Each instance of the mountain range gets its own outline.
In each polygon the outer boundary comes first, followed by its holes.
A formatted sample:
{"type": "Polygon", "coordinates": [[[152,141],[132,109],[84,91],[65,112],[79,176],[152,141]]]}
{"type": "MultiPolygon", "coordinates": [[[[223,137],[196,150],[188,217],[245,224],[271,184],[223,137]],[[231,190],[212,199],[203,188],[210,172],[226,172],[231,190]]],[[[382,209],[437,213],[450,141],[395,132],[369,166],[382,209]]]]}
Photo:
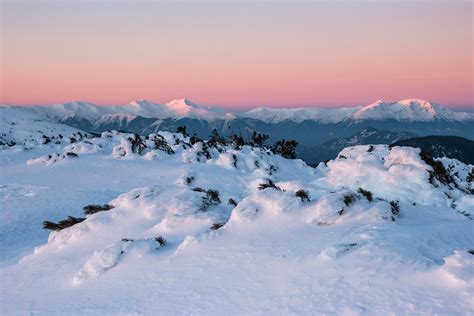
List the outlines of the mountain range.
{"type": "Polygon", "coordinates": [[[13,107],[16,112],[25,111],[27,116],[36,115],[35,121],[42,120],[52,121],[85,131],[102,132],[108,130],[120,130],[142,134],[149,134],[159,130],[174,131],[180,126],[185,125],[190,134],[196,133],[200,138],[207,138],[215,127],[222,135],[236,134],[247,138],[255,131],[270,135],[270,141],[284,138],[297,140],[301,146],[316,146],[333,139],[349,137],[368,128],[372,128],[394,132],[401,132],[420,136],[431,135],[454,135],[474,139],[474,113],[452,111],[440,105],[422,99],[410,99],[389,103],[380,101],[364,106],[340,108],[275,108],[259,107],[245,112],[231,111],[221,108],[198,105],[187,99],[180,99],[161,104],[143,100],[137,100],[125,105],[113,106],[101,106],[86,102],[74,102],[44,106],[28,106],[16,107],[5,105],[0,106],[3,120],[8,120],[8,110],[13,107]]]}

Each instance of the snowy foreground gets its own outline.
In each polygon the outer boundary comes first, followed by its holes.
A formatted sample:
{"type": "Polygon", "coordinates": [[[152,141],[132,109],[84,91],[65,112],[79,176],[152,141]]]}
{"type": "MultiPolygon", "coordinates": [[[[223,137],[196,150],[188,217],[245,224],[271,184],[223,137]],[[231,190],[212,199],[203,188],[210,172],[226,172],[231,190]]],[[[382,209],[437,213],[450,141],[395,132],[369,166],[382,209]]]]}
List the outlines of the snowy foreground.
{"type": "Polygon", "coordinates": [[[300,160],[288,160],[260,149],[246,146],[239,150],[228,147],[206,148],[200,141],[192,146],[181,134],[163,133],[150,136],[140,154],[133,152],[129,134],[106,132],[102,136],[69,142],[69,138],[42,144],[32,142],[30,146],[3,147],[0,152],[0,225],[1,229],[0,296],[0,314],[162,314],[326,314],[349,315],[431,314],[464,315],[474,314],[474,255],[468,251],[474,249],[474,197],[468,175],[472,167],[446,158],[440,159],[451,176],[442,178],[420,158],[419,150],[405,147],[359,146],[344,149],[336,160],[311,168],[300,160]],[[42,229],[42,221],[47,220],[57,223],[68,216],[85,217],[83,221],[63,230],[50,232],[42,229]],[[81,208],[90,204],[108,205],[109,209],[85,216],[81,208]]]}

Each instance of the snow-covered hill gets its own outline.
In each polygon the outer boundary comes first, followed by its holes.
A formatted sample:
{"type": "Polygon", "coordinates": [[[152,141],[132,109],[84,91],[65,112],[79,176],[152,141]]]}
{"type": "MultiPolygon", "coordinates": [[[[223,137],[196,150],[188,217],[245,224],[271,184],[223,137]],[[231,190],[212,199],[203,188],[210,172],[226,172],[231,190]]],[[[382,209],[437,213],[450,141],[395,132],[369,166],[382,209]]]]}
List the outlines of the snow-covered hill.
{"type": "Polygon", "coordinates": [[[61,121],[72,118],[85,119],[91,122],[98,120],[104,115],[141,116],[147,118],[157,118],[161,119],[172,118],[176,119],[189,118],[211,121],[218,119],[232,119],[238,117],[256,119],[271,123],[277,123],[287,120],[295,122],[301,122],[305,120],[310,120],[328,124],[337,123],[348,120],[387,120],[391,119],[403,121],[428,122],[435,120],[462,121],[469,121],[474,120],[474,114],[470,113],[453,111],[431,102],[419,99],[410,99],[388,103],[380,101],[364,106],[345,108],[319,108],[315,107],[301,108],[277,108],[259,107],[243,113],[234,113],[215,107],[208,107],[199,105],[187,99],[179,99],[161,104],[142,99],[130,102],[129,104],[117,106],[100,106],[86,102],[74,102],[44,106],[33,106],[27,107],[36,112],[61,121]]]}
{"type": "Polygon", "coordinates": [[[133,101],[126,105],[110,106],[100,106],[86,102],[73,102],[61,104],[56,104],[48,106],[29,106],[29,108],[48,117],[61,121],[72,118],[85,119],[91,122],[102,119],[104,115],[108,117],[118,116],[119,120],[122,117],[134,117],[139,116],[147,118],[183,118],[183,117],[207,120],[214,120],[226,114],[223,110],[216,108],[198,105],[187,99],[177,99],[163,104],[155,103],[143,99],[133,101]]]}
{"type": "Polygon", "coordinates": [[[26,108],[2,106],[0,104],[0,145],[8,144],[9,145],[31,143],[46,143],[51,141],[56,142],[68,142],[72,138],[77,139],[87,134],[80,130],[58,122],[38,114],[35,112],[26,108]]]}
{"type": "Polygon", "coordinates": [[[49,144],[23,152],[19,146],[5,147],[0,151],[2,215],[1,222],[2,256],[0,306],[2,314],[331,314],[338,315],[427,314],[468,314],[473,310],[474,278],[474,227],[473,167],[448,158],[437,160],[421,155],[419,149],[381,145],[348,147],[335,159],[312,169],[300,160],[288,160],[260,148],[194,142],[180,134],[162,132],[140,139],[131,134],[107,132],[98,137],[86,139],[72,144],[49,144]],[[47,241],[41,227],[42,220],[70,227],[51,232],[47,241]],[[19,245],[30,253],[13,265],[11,258],[20,258],[19,245]],[[69,215],[75,217],[62,222],[69,215]]]}

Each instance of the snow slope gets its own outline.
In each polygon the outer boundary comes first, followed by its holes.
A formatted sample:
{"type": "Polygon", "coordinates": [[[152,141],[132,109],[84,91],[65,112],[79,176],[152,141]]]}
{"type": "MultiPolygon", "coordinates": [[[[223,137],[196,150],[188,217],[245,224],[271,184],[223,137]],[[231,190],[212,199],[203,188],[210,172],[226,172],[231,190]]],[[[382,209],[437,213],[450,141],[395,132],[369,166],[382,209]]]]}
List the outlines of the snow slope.
{"type": "Polygon", "coordinates": [[[268,108],[262,107],[251,110],[243,114],[243,116],[273,123],[281,122],[287,120],[298,122],[306,120],[312,120],[324,123],[336,123],[348,120],[358,121],[371,120],[392,120],[414,122],[431,122],[436,120],[455,121],[474,121],[474,113],[460,112],[452,111],[439,105],[426,100],[416,99],[407,99],[402,101],[388,103],[380,100],[374,103],[368,105],[349,108],[326,109],[322,108],[268,108]]]}
{"type": "Polygon", "coordinates": [[[72,102],[47,106],[30,106],[29,108],[36,112],[61,121],[75,117],[82,118],[92,122],[97,120],[104,119],[103,116],[110,118],[114,115],[118,115],[132,117],[140,116],[148,118],[193,118],[209,120],[214,120],[225,114],[223,110],[216,108],[202,106],[194,103],[187,99],[177,99],[163,104],[155,103],[143,99],[133,101],[126,105],[108,106],[100,106],[86,102],[72,102]]]}
{"type": "Polygon", "coordinates": [[[55,121],[44,117],[27,108],[19,107],[0,106],[0,144],[11,144],[16,143],[20,144],[33,143],[40,144],[45,142],[45,136],[55,142],[62,142],[69,141],[69,137],[78,137],[77,133],[88,134],[75,128],[63,124],[59,124],[55,121]]]}
{"type": "Polygon", "coordinates": [[[125,105],[109,106],[100,106],[86,102],[72,102],[47,106],[32,106],[26,107],[40,115],[63,122],[72,119],[84,119],[96,126],[104,122],[108,123],[112,120],[129,120],[138,117],[165,119],[170,118],[176,119],[189,118],[210,121],[221,119],[226,120],[232,120],[239,117],[255,119],[270,123],[279,123],[287,120],[295,122],[310,120],[325,124],[332,124],[346,121],[383,120],[392,120],[412,122],[429,122],[438,121],[459,122],[474,121],[474,114],[470,113],[453,111],[431,102],[419,99],[409,99],[390,103],[379,101],[369,105],[346,108],[319,108],[315,107],[299,108],[277,108],[259,107],[242,113],[234,112],[219,108],[199,105],[187,99],[179,99],[164,103],[156,103],[141,99],[125,105]]]}
{"type": "Polygon", "coordinates": [[[240,150],[227,146],[212,148],[203,143],[189,144],[189,139],[177,134],[162,132],[144,139],[141,152],[133,151],[130,134],[107,132],[98,137],[71,144],[49,144],[24,152],[18,146],[6,147],[0,152],[2,213],[2,254],[0,307],[3,314],[330,314],[338,315],[427,314],[466,315],[472,313],[474,288],[474,256],[468,252],[474,246],[474,198],[467,178],[473,167],[448,158],[440,159],[453,177],[453,182],[444,184],[433,175],[433,168],[420,159],[419,150],[407,147],[357,146],[344,149],[336,159],[313,169],[300,160],[288,160],[261,149],[245,146],[240,150]],[[113,209],[85,216],[85,220],[71,227],[50,234],[46,243],[44,232],[40,234],[41,220],[59,221],[69,215],[80,217],[83,205],[108,203],[113,209]],[[15,248],[37,247],[15,264],[11,261],[22,256],[15,248]],[[360,187],[373,193],[372,200],[357,191],[360,187]],[[306,190],[311,198],[297,197],[298,190],[306,190]],[[160,236],[167,240],[166,245],[154,239],[160,236]]]}

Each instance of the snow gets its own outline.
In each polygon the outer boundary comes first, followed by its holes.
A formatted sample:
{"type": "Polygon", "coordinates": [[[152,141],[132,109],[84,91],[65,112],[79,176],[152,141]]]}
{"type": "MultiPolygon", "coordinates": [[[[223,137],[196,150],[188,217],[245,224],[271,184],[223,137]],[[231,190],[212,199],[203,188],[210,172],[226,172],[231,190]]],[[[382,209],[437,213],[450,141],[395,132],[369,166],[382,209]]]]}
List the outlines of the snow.
{"type": "Polygon", "coordinates": [[[356,120],[376,120],[393,119],[401,121],[423,122],[427,122],[441,119],[449,121],[457,121],[474,120],[474,114],[451,111],[439,105],[426,100],[416,99],[407,99],[396,102],[386,103],[380,100],[364,107],[357,111],[352,117],[356,120]]]}
{"type": "Polygon", "coordinates": [[[445,108],[440,105],[425,100],[417,99],[407,99],[396,102],[387,103],[380,100],[368,105],[349,108],[335,108],[331,109],[319,108],[274,108],[260,107],[244,113],[243,116],[269,122],[276,123],[288,120],[296,122],[301,122],[305,120],[312,120],[327,124],[332,123],[338,123],[347,120],[361,121],[366,120],[384,120],[391,119],[400,121],[421,122],[430,122],[435,120],[460,121],[470,121],[474,120],[474,113],[458,112],[452,111],[445,108]]]}
{"type": "Polygon", "coordinates": [[[474,246],[473,221],[470,216],[474,203],[466,177],[472,167],[448,158],[440,159],[455,179],[456,186],[430,181],[431,168],[420,157],[418,149],[380,145],[347,147],[335,159],[312,169],[300,160],[288,160],[259,148],[245,146],[239,151],[227,145],[208,149],[209,159],[203,152],[207,149],[203,143],[189,144],[189,137],[162,131],[143,140],[146,146],[141,153],[134,152],[130,143],[131,133],[105,132],[99,137],[90,137],[74,142],[36,144],[25,152],[20,145],[0,148],[0,180],[2,257],[0,263],[0,309],[2,314],[330,314],[338,315],[425,314],[470,314],[474,307],[474,256],[468,252],[474,246]],[[70,227],[49,233],[41,229],[42,220],[59,221],[69,215],[86,219],[70,227]],[[88,204],[110,204],[112,209],[84,216],[81,208],[88,204]],[[307,190],[311,201],[304,201],[295,195],[298,190],[307,190]],[[373,193],[372,202],[357,191],[360,187],[373,193]],[[155,146],[155,140],[164,140],[171,150],[155,146]],[[275,188],[258,189],[270,179],[274,182],[275,188]],[[392,202],[399,201],[400,213],[394,215],[392,202]],[[210,197],[211,190],[219,191],[217,200],[210,197]],[[161,245],[155,238],[160,236],[167,240],[161,245]],[[237,206],[228,203],[229,198],[237,201],[237,206]],[[346,203],[347,196],[352,196],[352,202],[346,203]],[[69,151],[79,157],[66,156],[69,151]]]}
{"type": "Polygon", "coordinates": [[[72,127],[58,123],[50,119],[44,118],[33,111],[26,108],[4,106],[0,105],[0,144],[5,143],[13,143],[24,144],[28,143],[35,144],[42,144],[44,141],[44,136],[50,138],[54,142],[64,142],[68,137],[78,133],[87,134],[82,131],[72,127]],[[60,139],[61,135],[65,139],[60,139]]]}
{"type": "MultiPolygon", "coordinates": [[[[393,120],[415,122],[430,122],[438,120],[457,122],[474,121],[474,113],[456,112],[429,101],[418,99],[409,99],[388,103],[380,100],[374,103],[364,106],[333,108],[320,108],[316,107],[296,108],[292,107],[284,108],[278,108],[258,107],[242,113],[216,107],[203,106],[186,99],[177,99],[164,103],[155,103],[151,101],[142,99],[133,101],[125,105],[105,106],[100,106],[87,102],[71,102],[46,106],[11,107],[17,110],[24,109],[34,113],[43,119],[55,120],[63,122],[74,118],[87,120],[95,126],[108,123],[119,122],[127,123],[139,116],[147,118],[166,119],[171,118],[175,119],[190,118],[204,120],[211,122],[222,119],[228,121],[241,117],[255,119],[270,123],[277,123],[285,121],[301,122],[306,120],[310,120],[325,124],[333,124],[350,120],[354,121],[373,120],[393,120]]],[[[10,106],[2,106],[2,111],[6,111],[10,106]]],[[[12,115],[5,113],[5,117],[12,115]]]]}

